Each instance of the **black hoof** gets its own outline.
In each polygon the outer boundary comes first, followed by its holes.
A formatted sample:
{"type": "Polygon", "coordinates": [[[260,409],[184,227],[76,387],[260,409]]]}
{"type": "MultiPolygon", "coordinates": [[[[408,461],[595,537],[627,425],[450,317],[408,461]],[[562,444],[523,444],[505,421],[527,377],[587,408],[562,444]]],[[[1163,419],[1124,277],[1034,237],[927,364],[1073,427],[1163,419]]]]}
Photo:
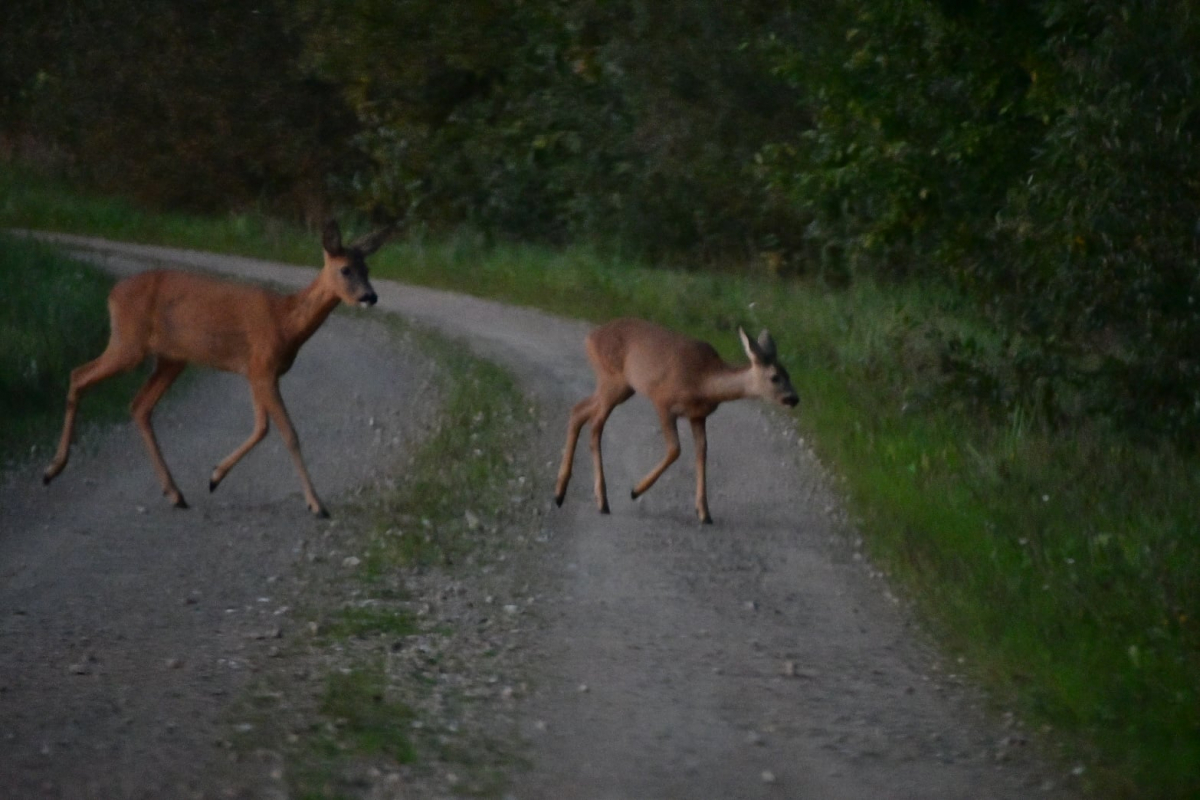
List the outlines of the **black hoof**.
{"type": "Polygon", "coordinates": [[[44,486],[48,486],[51,482],[52,478],[46,475],[42,475],[42,482],[44,486]]]}
{"type": "Polygon", "coordinates": [[[554,497],[554,501],[557,507],[561,507],[563,503],[564,499],[564,495],[557,495],[554,497]]]}
{"type": "Polygon", "coordinates": [[[639,496],[635,488],[631,490],[630,495],[631,500],[637,500],[639,496]]]}
{"type": "Polygon", "coordinates": [[[711,516],[706,516],[701,518],[701,523],[709,525],[713,524],[713,520],[711,516]]]}
{"type": "Polygon", "coordinates": [[[605,515],[610,514],[610,510],[606,501],[599,509],[599,513],[605,515]]]}
{"type": "Polygon", "coordinates": [[[314,512],[314,516],[319,519],[329,519],[330,515],[326,509],[321,508],[314,512]]]}
{"type": "Polygon", "coordinates": [[[174,508],[184,509],[188,509],[189,506],[184,498],[181,495],[174,504],[174,508]]]}

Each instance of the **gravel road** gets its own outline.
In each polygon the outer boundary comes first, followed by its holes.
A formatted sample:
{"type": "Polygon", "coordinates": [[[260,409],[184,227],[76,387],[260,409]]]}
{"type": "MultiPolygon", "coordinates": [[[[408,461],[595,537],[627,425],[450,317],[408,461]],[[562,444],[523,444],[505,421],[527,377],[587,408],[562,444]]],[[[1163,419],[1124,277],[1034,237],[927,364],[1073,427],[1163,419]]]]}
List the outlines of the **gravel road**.
{"type": "MultiPolygon", "coordinates": [[[[709,423],[709,500],[716,525],[701,527],[695,522],[689,435],[679,462],[641,500],[629,501],[627,489],[661,457],[662,441],[653,409],[639,397],[616,409],[606,429],[605,452],[612,515],[597,515],[590,494],[590,461],[583,445],[563,508],[551,508],[551,488],[570,406],[593,388],[581,345],[587,326],[535,311],[377,280],[380,313],[394,313],[458,339],[515,372],[545,414],[534,448],[545,488],[544,546],[519,566],[538,609],[521,655],[529,686],[513,712],[528,749],[529,768],[513,767],[508,792],[512,798],[1072,798],[1071,779],[1039,760],[1020,725],[996,712],[939,657],[881,575],[864,558],[825,474],[782,411],[746,401],[722,406],[709,423]]],[[[248,391],[240,378],[207,372],[171,393],[155,419],[165,456],[193,509],[181,512],[164,502],[133,425],[121,425],[78,446],[70,466],[48,489],[40,486],[41,461],[8,474],[0,484],[0,781],[5,797],[283,797],[263,766],[230,760],[219,745],[223,711],[265,650],[281,612],[272,588],[301,558],[297,541],[326,525],[307,514],[288,455],[273,432],[212,496],[203,491],[212,465],[248,435],[251,419],[248,391]]],[[[420,353],[368,319],[336,315],[308,343],[282,385],[315,485],[336,518],[340,497],[384,478],[408,445],[428,368],[420,353]]],[[[298,287],[315,272],[241,258],[55,236],[118,274],[169,263],[298,287]]]]}

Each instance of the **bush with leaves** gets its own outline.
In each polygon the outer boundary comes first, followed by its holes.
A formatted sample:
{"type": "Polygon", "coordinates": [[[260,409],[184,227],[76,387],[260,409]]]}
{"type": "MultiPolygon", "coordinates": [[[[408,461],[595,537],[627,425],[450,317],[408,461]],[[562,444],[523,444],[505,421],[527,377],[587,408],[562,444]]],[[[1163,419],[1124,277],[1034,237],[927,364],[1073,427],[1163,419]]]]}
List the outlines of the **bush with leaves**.
{"type": "Polygon", "coordinates": [[[759,155],[763,183],[804,212],[808,255],[829,276],[844,280],[859,274],[895,279],[913,275],[946,283],[972,300],[997,328],[994,344],[986,346],[945,336],[946,386],[980,387],[978,399],[990,405],[1039,411],[1046,422],[1097,415],[1185,443],[1200,434],[1200,206],[1195,85],[1200,78],[1200,12],[1181,0],[1140,4],[1136,10],[1118,2],[948,3],[927,0],[843,1],[825,10],[817,42],[771,41],[778,70],[794,88],[796,102],[812,106],[813,127],[765,148],[759,155]]]}
{"type": "Polygon", "coordinates": [[[1200,10],[1182,1],[1146,3],[1134,10],[1120,3],[1051,3],[1047,7],[1049,32],[1042,60],[1053,67],[1034,95],[1040,111],[1050,122],[1027,181],[1015,187],[996,228],[1001,251],[1009,256],[1015,286],[1005,304],[1011,324],[1029,333],[1035,351],[1065,350],[1085,407],[1150,432],[1192,441],[1200,431],[1200,184],[1200,156],[1196,147],[1200,124],[1195,87],[1200,78],[1200,10]]]}
{"type": "Polygon", "coordinates": [[[964,279],[960,260],[976,251],[992,216],[1004,205],[1007,189],[1025,175],[1041,127],[1029,118],[1027,56],[1036,19],[1004,7],[981,4],[957,6],[953,14],[926,0],[891,0],[869,3],[853,0],[833,4],[819,17],[818,36],[795,42],[774,38],[766,44],[775,55],[778,72],[793,86],[795,102],[810,108],[813,125],[793,138],[765,147],[760,155],[761,179],[805,212],[810,253],[827,273],[843,277],[859,272],[895,277],[918,275],[964,279]]]}
{"type": "Polygon", "coordinates": [[[324,214],[328,199],[327,178],[346,166],[357,119],[344,105],[336,88],[300,68],[300,40],[283,26],[286,3],[264,2],[251,9],[233,0],[209,0],[148,4],[126,0],[72,0],[59,4],[14,0],[6,5],[7,24],[0,24],[0,68],[13,67],[0,82],[0,134],[34,142],[38,148],[59,152],[70,177],[162,207],[212,212],[257,207],[315,220],[324,214]]]}

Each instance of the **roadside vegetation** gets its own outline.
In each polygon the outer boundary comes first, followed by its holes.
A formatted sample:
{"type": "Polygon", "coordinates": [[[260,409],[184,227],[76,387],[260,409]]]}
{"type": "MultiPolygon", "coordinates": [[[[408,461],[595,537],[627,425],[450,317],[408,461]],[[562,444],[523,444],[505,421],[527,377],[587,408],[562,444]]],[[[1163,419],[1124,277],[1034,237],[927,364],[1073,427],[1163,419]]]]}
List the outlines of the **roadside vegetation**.
{"type": "MultiPolygon", "coordinates": [[[[47,459],[57,445],[64,411],[68,377],[71,369],[102,353],[108,338],[107,294],[113,280],[84,264],[65,258],[53,248],[0,233],[0,436],[0,464],[32,452],[47,459]]],[[[112,420],[124,414],[138,382],[137,372],[105,384],[87,395],[82,424],[89,425],[112,420]]]]}

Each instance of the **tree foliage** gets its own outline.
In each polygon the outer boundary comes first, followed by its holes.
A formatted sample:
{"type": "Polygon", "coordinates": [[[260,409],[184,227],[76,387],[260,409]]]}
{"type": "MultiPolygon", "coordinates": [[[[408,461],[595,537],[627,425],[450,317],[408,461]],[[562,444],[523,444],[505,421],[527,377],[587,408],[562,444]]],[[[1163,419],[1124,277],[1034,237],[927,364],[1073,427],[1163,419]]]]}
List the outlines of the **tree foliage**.
{"type": "Polygon", "coordinates": [[[408,210],[431,222],[468,221],[506,234],[539,239],[616,238],[640,251],[659,255],[708,249],[728,251],[763,233],[762,192],[746,171],[757,149],[774,135],[785,135],[799,112],[775,101],[773,91],[783,89],[764,61],[742,48],[748,38],[758,38],[773,21],[788,16],[769,3],[617,1],[611,2],[395,2],[346,0],[336,4],[302,2],[299,13],[312,60],[323,75],[345,87],[365,127],[359,142],[372,159],[371,170],[357,185],[363,196],[394,210],[408,210]]]}
{"type": "Polygon", "coordinates": [[[319,216],[325,192],[323,181],[352,152],[348,142],[358,124],[334,87],[299,69],[300,42],[283,29],[284,6],[268,2],[252,7],[230,0],[203,0],[146,4],[127,0],[68,0],[62,3],[16,0],[6,4],[7,21],[0,28],[0,52],[6,53],[0,100],[6,113],[3,132],[25,149],[64,154],[73,177],[162,206],[207,211],[262,205],[299,215],[319,216]]]}
{"type": "Polygon", "coordinates": [[[1188,2],[1057,2],[948,3],[925,0],[838,3],[817,50],[780,41],[777,64],[795,90],[794,98],[814,111],[813,128],[763,149],[765,180],[808,216],[807,241],[812,260],[836,274],[900,277],[917,274],[952,284],[986,313],[998,332],[992,344],[947,336],[944,361],[948,380],[993,407],[1035,409],[1048,421],[1096,415],[1186,443],[1200,431],[1198,216],[1195,83],[1200,76],[1200,17],[1188,2]]]}

